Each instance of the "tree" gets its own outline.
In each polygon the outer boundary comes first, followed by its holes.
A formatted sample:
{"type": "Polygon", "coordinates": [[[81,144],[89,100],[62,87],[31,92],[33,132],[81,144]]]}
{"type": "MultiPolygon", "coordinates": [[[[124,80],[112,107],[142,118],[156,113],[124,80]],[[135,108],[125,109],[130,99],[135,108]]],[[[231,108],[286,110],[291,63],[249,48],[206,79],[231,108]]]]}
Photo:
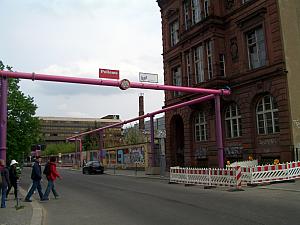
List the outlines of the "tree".
{"type": "Polygon", "coordinates": [[[133,144],[131,145],[143,143],[145,142],[145,137],[138,128],[134,127],[130,127],[126,129],[125,134],[125,143],[128,144],[133,144]]]}
{"type": "Polygon", "coordinates": [[[68,153],[75,152],[75,143],[62,143],[58,144],[48,144],[45,150],[42,154],[45,155],[58,155],[60,153],[65,154],[63,153],[68,153]]]}
{"type": "MultiPolygon", "coordinates": [[[[31,150],[31,146],[39,141],[40,137],[39,124],[39,119],[35,115],[37,107],[34,103],[33,98],[29,96],[25,96],[20,90],[19,83],[20,79],[9,79],[8,82],[9,87],[8,94],[7,106],[8,110],[7,131],[7,161],[12,159],[21,160],[24,155],[28,155],[31,150]]],[[[5,68],[10,71],[12,71],[12,67],[4,65],[2,61],[0,61],[0,70],[4,70],[5,68]]]]}
{"type": "MultiPolygon", "coordinates": [[[[94,150],[99,148],[99,138],[97,134],[97,133],[93,132],[95,133],[90,133],[84,136],[83,141],[83,150],[85,151],[94,150]]],[[[89,131],[91,131],[91,129],[86,130],[89,131]]]]}

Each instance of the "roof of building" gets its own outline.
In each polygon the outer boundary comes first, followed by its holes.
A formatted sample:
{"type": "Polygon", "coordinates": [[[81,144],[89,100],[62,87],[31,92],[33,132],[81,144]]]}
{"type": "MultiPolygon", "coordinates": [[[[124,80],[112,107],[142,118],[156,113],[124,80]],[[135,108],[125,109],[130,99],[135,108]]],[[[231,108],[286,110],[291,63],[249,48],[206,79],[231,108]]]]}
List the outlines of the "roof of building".
{"type": "Polygon", "coordinates": [[[66,117],[37,117],[41,120],[56,121],[76,121],[93,122],[105,122],[109,123],[110,122],[114,123],[121,122],[121,120],[119,119],[111,119],[95,118],[82,118],[66,117]]]}

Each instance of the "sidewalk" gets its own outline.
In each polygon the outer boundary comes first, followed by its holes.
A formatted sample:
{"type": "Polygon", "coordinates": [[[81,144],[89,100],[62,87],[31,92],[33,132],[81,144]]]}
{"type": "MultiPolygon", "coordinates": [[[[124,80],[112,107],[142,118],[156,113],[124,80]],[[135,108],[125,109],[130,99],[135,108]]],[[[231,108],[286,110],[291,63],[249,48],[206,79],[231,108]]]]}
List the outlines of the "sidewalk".
{"type": "Polygon", "coordinates": [[[19,202],[19,208],[17,209],[16,210],[17,202],[15,199],[14,201],[13,189],[11,192],[8,197],[8,201],[6,203],[6,208],[0,208],[0,225],[41,225],[42,223],[42,209],[39,205],[39,204],[33,201],[32,203],[26,202],[23,201],[24,197],[25,193],[26,194],[25,190],[21,189],[19,190],[21,200],[19,202]]]}

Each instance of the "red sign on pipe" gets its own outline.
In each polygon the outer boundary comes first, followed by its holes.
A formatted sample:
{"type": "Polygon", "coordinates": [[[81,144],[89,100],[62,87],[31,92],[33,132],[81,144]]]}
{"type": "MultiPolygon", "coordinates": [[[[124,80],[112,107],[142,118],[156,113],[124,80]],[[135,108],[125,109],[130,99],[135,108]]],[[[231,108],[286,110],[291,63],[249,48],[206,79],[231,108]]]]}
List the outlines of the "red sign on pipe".
{"type": "Polygon", "coordinates": [[[119,70],[117,70],[103,69],[99,68],[99,78],[104,78],[115,79],[119,79],[119,70]]]}

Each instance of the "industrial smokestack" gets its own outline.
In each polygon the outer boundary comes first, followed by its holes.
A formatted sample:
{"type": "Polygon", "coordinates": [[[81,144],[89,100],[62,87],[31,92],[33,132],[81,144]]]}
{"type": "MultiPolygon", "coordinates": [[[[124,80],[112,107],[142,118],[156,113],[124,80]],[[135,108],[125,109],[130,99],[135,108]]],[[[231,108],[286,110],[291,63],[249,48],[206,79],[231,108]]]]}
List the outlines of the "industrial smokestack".
{"type": "MultiPolygon", "coordinates": [[[[139,116],[145,115],[144,114],[144,95],[145,94],[141,93],[139,95],[139,116]]],[[[140,130],[144,130],[145,128],[144,119],[140,119],[139,122],[139,128],[140,130]]]]}

